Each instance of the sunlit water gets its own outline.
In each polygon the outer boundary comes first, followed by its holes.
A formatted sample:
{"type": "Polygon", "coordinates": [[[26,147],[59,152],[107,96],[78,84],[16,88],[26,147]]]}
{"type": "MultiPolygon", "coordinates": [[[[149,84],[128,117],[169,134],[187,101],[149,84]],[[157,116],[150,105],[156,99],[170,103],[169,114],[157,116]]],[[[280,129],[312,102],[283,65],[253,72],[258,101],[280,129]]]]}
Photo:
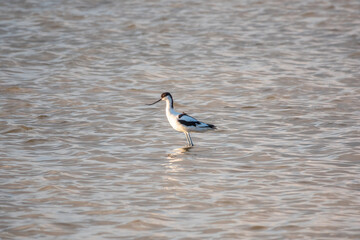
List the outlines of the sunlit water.
{"type": "Polygon", "coordinates": [[[0,1],[0,178],[0,239],[304,239],[360,239],[360,29],[360,4],[358,0],[340,1],[139,1],[13,1],[0,1]],[[218,131],[192,135],[195,147],[185,148],[185,135],[174,131],[166,120],[163,102],[153,106],[144,105],[158,99],[163,91],[171,92],[175,100],[175,108],[180,112],[184,111],[200,120],[217,125],[218,131]]]}

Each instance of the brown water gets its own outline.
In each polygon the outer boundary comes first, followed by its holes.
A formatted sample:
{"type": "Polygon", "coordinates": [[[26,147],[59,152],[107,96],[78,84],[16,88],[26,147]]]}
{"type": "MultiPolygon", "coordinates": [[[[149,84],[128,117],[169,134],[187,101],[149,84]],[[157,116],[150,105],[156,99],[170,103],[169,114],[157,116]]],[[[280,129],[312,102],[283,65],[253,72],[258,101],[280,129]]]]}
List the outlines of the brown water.
{"type": "Polygon", "coordinates": [[[0,239],[347,239],[360,239],[360,4],[359,0],[337,1],[235,1],[100,1],[46,1],[0,1],[0,179],[0,239]],[[184,134],[173,131],[166,119],[163,102],[150,107],[144,105],[158,99],[165,90],[173,94],[177,111],[185,111],[198,119],[218,126],[218,131],[192,135],[195,146],[190,149],[182,148],[187,143],[184,134]]]}

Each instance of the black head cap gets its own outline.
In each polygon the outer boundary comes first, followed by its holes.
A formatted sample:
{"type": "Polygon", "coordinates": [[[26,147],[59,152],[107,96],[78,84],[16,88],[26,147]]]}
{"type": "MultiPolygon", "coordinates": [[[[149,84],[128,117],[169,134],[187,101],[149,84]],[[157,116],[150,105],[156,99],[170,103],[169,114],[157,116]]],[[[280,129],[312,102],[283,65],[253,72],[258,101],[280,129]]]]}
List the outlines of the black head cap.
{"type": "Polygon", "coordinates": [[[163,98],[167,96],[170,96],[172,98],[171,94],[169,92],[165,92],[161,94],[161,98],[163,98]]]}

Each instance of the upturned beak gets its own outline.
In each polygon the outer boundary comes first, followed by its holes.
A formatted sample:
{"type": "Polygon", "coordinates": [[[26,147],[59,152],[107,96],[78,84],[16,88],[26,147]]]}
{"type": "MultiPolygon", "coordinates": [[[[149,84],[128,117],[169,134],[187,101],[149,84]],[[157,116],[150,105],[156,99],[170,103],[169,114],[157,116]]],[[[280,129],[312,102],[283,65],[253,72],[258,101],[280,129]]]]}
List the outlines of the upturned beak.
{"type": "Polygon", "coordinates": [[[163,99],[160,99],[156,101],[155,102],[150,104],[145,104],[148,105],[153,105],[162,100],[163,99]]]}

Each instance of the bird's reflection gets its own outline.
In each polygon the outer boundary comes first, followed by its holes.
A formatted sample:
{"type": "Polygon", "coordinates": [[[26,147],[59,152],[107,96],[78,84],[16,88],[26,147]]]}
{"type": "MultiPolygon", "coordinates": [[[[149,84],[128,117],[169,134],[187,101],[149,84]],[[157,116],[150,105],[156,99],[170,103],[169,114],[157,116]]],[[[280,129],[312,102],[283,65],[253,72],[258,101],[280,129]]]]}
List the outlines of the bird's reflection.
{"type": "Polygon", "coordinates": [[[190,151],[193,147],[191,146],[185,146],[187,147],[177,148],[172,151],[172,153],[168,154],[168,159],[174,159],[178,158],[182,155],[190,151]]]}
{"type": "Polygon", "coordinates": [[[188,152],[189,152],[192,147],[190,146],[186,146],[188,147],[178,148],[173,150],[172,153],[169,153],[167,159],[168,157],[168,160],[165,166],[167,168],[167,172],[178,172],[183,170],[182,166],[183,165],[178,163],[184,160],[183,159],[182,157],[188,152]]]}

